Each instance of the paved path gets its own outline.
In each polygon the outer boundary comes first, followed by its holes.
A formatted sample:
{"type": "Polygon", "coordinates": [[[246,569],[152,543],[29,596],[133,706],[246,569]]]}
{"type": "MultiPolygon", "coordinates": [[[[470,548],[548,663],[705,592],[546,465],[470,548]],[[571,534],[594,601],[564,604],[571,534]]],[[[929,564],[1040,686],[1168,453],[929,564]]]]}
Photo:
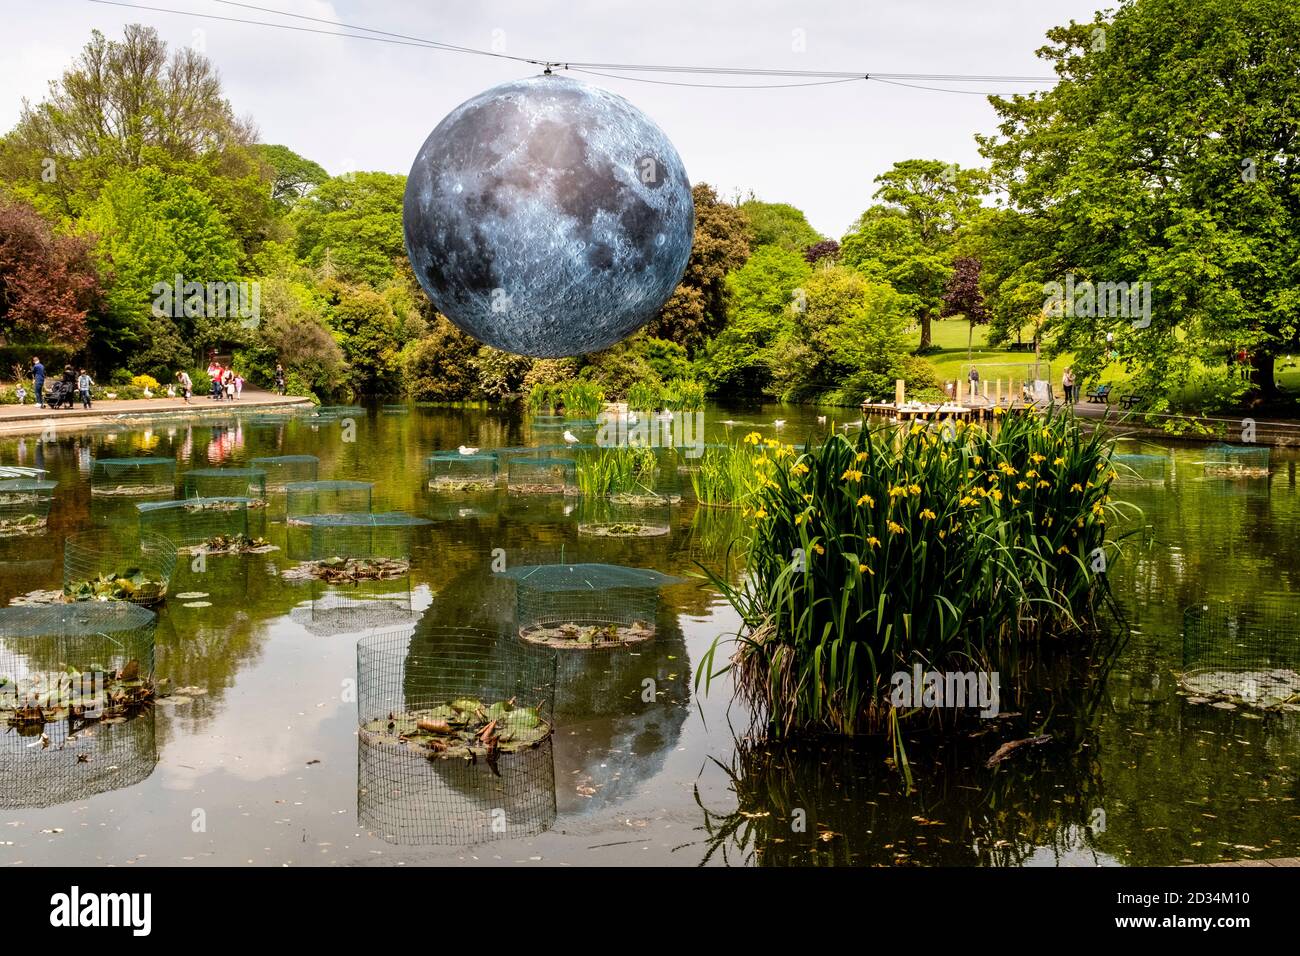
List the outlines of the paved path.
{"type": "Polygon", "coordinates": [[[51,421],[59,428],[76,428],[91,427],[127,417],[131,419],[209,413],[228,414],[233,411],[285,409],[307,403],[307,399],[245,388],[241,399],[217,401],[196,395],[188,406],[181,399],[164,397],[148,399],[94,401],[91,409],[82,409],[78,403],[73,409],[40,408],[31,404],[19,405],[0,405],[0,435],[42,431],[51,421]]]}

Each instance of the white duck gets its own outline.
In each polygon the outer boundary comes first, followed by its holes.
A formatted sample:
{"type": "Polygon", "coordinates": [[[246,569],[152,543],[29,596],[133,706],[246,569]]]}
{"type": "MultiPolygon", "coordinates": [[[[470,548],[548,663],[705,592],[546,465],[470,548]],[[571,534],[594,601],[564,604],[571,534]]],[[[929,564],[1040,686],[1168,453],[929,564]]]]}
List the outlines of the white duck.
{"type": "Polygon", "coordinates": [[[825,424],[827,420],[827,416],[817,416],[816,420],[818,424],[825,424]]]}
{"type": "Polygon", "coordinates": [[[480,449],[477,447],[470,447],[462,444],[458,448],[458,452],[462,455],[467,456],[476,454],[480,449]]]}
{"type": "Polygon", "coordinates": [[[783,427],[786,423],[785,420],[775,420],[773,423],[774,427],[779,428],[783,427]]]}
{"type": "Polygon", "coordinates": [[[563,439],[566,443],[571,445],[579,442],[579,438],[572,433],[571,430],[566,429],[563,434],[563,439]]]}
{"type": "Polygon", "coordinates": [[[147,385],[143,389],[143,397],[146,399],[150,399],[154,396],[151,390],[147,385]]]}

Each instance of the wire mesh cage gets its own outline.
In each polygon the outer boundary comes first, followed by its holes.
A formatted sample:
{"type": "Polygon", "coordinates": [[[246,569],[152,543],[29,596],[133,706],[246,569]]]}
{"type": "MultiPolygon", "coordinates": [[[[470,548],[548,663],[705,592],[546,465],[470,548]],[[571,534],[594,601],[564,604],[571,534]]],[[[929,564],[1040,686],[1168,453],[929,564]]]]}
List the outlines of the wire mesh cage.
{"type": "Polygon", "coordinates": [[[410,410],[410,406],[406,404],[383,404],[380,410],[382,414],[389,415],[398,415],[409,414],[410,410]]]}
{"type": "Polygon", "coordinates": [[[1270,449],[1266,446],[1250,445],[1232,445],[1220,443],[1206,447],[1204,468],[1207,475],[1234,477],[1247,477],[1266,476],[1269,472],[1270,449]]]}
{"type": "Polygon", "coordinates": [[[1191,701],[1230,710],[1240,706],[1263,709],[1300,710],[1300,604],[1284,596],[1242,605],[1226,601],[1209,601],[1186,608],[1183,619],[1183,672],[1179,683],[1191,701]]]}
{"type": "Polygon", "coordinates": [[[0,480],[0,536],[40,533],[46,528],[57,485],[57,481],[23,478],[0,480]]]}
{"type": "Polygon", "coordinates": [[[298,516],[316,514],[359,513],[369,513],[372,507],[373,483],[353,480],[313,480],[292,482],[285,486],[286,503],[285,512],[287,520],[293,522],[298,516]]]}
{"type": "Polygon", "coordinates": [[[319,461],[318,456],[303,454],[252,458],[250,462],[252,467],[265,472],[265,486],[268,490],[283,491],[288,484],[294,482],[313,481],[318,477],[319,461]]]}
{"type": "Polygon", "coordinates": [[[187,499],[196,498],[243,498],[249,500],[249,507],[257,507],[266,500],[267,472],[260,468],[221,467],[190,470],[182,474],[182,496],[187,499]]]}
{"type": "Polygon", "coordinates": [[[336,581],[310,580],[310,599],[290,613],[291,617],[310,634],[329,637],[345,634],[354,634],[409,625],[416,617],[412,597],[411,577],[408,570],[387,577],[361,578],[355,581],[336,581]]]}
{"type": "Polygon", "coordinates": [[[1125,483],[1148,482],[1163,482],[1169,478],[1172,460],[1170,456],[1138,453],[1121,453],[1112,455],[1110,459],[1116,473],[1116,480],[1125,483]]]}
{"type": "Polygon", "coordinates": [[[86,717],[71,717],[42,725],[17,726],[0,735],[0,809],[34,809],[48,807],[132,786],[148,778],[158,763],[154,709],[146,708],[126,719],[101,722],[86,717]],[[93,724],[93,733],[85,732],[93,724]]]}
{"type": "Polygon", "coordinates": [[[373,773],[373,784],[364,787],[363,814],[402,842],[426,841],[458,844],[526,835],[547,828],[555,816],[554,770],[549,745],[554,732],[556,661],[554,653],[520,644],[506,634],[467,628],[434,627],[362,637],[357,646],[358,713],[363,775],[373,773]],[[410,766],[400,770],[399,758],[410,766]]]}
{"type": "Polygon", "coordinates": [[[148,706],[153,699],[156,616],[151,610],[126,602],[110,601],[0,607],[0,723],[25,733],[38,733],[48,725],[71,719],[94,720],[131,715],[148,706]]]}
{"type": "Polygon", "coordinates": [[[427,490],[438,492],[481,492],[495,489],[499,470],[498,458],[492,454],[461,454],[457,452],[435,454],[426,458],[427,490]]]}
{"type": "Polygon", "coordinates": [[[418,529],[432,524],[431,520],[400,512],[354,513],[299,515],[289,530],[289,557],[294,560],[319,561],[330,559],[389,560],[409,562],[418,529]]]}
{"type": "Polygon", "coordinates": [[[673,510],[667,499],[642,499],[628,501],[583,497],[577,509],[577,530],[580,535],[601,538],[635,538],[662,537],[671,533],[673,510]]]}
{"type": "Polygon", "coordinates": [[[669,457],[650,447],[620,446],[583,448],[575,453],[578,486],[582,496],[608,498],[623,504],[675,504],[681,501],[681,478],[669,457]]]}
{"type": "Polygon", "coordinates": [[[607,564],[547,564],[515,567],[502,572],[502,576],[516,582],[515,622],[520,637],[528,643],[566,650],[610,649],[654,639],[660,587],[678,583],[681,579],[652,570],[607,564]]]}
{"type": "Polygon", "coordinates": [[[249,506],[254,502],[245,497],[214,497],[185,499],[161,502],[144,502],[136,504],[141,535],[156,534],[168,538],[179,548],[192,548],[206,543],[217,537],[250,536],[249,506]]]}
{"type": "Polygon", "coordinates": [[[167,595],[177,563],[177,547],[171,540],[159,534],[147,533],[135,538],[124,538],[101,529],[75,533],[64,540],[63,591],[65,598],[76,601],[95,600],[122,600],[145,606],[160,603],[167,595]]]}
{"type": "Polygon", "coordinates": [[[552,458],[530,458],[520,457],[509,460],[507,476],[507,489],[510,494],[523,495],[527,494],[568,495],[573,496],[578,494],[576,464],[571,460],[552,458]]]}
{"type": "Polygon", "coordinates": [[[141,497],[162,495],[170,496],[174,493],[176,480],[176,462],[173,458],[153,457],[132,458],[97,458],[93,460],[91,472],[91,494],[99,496],[141,497]]]}

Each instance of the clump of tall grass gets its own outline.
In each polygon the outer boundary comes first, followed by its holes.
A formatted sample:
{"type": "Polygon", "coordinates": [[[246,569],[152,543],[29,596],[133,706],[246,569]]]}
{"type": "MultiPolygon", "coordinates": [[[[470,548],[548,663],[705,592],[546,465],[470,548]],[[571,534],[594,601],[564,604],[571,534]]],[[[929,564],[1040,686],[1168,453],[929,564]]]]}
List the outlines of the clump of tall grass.
{"type": "Polygon", "coordinates": [[[526,398],[526,406],[532,414],[545,414],[553,412],[561,403],[560,390],[562,386],[553,383],[539,382],[532,387],[526,398]]]}
{"type": "Polygon", "coordinates": [[[597,384],[586,381],[573,381],[563,385],[558,396],[565,413],[568,417],[595,418],[604,406],[605,393],[597,384]]]}
{"type": "Polygon", "coordinates": [[[661,402],[664,409],[671,411],[698,411],[703,409],[705,405],[705,389],[702,383],[687,379],[677,378],[667,383],[662,389],[661,402]]]}
{"type": "Polygon", "coordinates": [[[693,462],[689,474],[693,492],[698,503],[706,507],[743,507],[759,489],[760,473],[755,470],[755,452],[744,446],[707,447],[703,454],[693,462]]]}
{"type": "Polygon", "coordinates": [[[617,446],[580,452],[577,457],[576,473],[579,493],[587,497],[600,498],[618,495],[641,495],[650,496],[655,494],[655,477],[658,465],[654,450],[647,447],[617,446]]]}
{"type": "Polygon", "coordinates": [[[638,381],[630,386],[627,392],[626,401],[629,410],[644,412],[655,411],[661,409],[662,392],[661,387],[657,384],[638,381]]]}
{"type": "MultiPolygon", "coordinates": [[[[994,429],[949,422],[937,431],[920,424],[862,431],[855,440],[837,434],[807,454],[754,433],[747,439],[757,450],[750,467],[758,489],[748,503],[747,573],[738,585],[705,570],[743,619],[729,667],[758,724],[773,738],[804,731],[850,734],[898,728],[888,695],[892,674],[924,660],[928,668],[968,670],[986,666],[995,651],[1050,634],[1079,634],[1090,628],[1105,587],[1104,567],[1117,545],[1107,539],[1107,522],[1122,505],[1110,501],[1110,444],[1097,432],[1086,436],[1070,416],[1004,418],[994,429]]],[[[707,681],[713,673],[718,641],[698,672],[707,681]]]]}

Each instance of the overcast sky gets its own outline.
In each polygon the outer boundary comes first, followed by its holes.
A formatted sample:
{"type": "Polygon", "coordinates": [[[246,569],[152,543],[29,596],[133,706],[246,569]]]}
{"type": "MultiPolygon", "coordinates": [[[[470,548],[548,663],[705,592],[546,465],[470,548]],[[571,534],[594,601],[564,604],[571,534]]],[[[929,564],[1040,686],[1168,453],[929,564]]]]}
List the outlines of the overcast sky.
{"type": "MultiPolygon", "coordinates": [[[[497,0],[410,2],[391,0],[248,0],[254,5],[465,46],[548,60],[862,71],[1049,76],[1051,68],[1033,55],[1049,26],[1092,18],[1097,0],[497,0]]],[[[219,69],[236,113],[254,118],[264,142],[285,144],[336,174],[350,170],[381,170],[405,174],[427,133],[456,105],[492,85],[537,72],[533,67],[504,60],[226,22],[194,16],[201,13],[327,28],[206,0],[140,0],[152,6],[188,12],[183,15],[103,5],[83,0],[0,0],[8,35],[0,65],[0,129],[13,126],[23,96],[36,100],[85,44],[93,27],[115,38],[129,21],[154,25],[170,44],[200,43],[219,69]]],[[[693,182],[710,182],[727,198],[737,191],[802,207],[815,228],[837,239],[870,201],[873,177],[897,160],[921,157],[978,166],[975,132],[992,132],[996,117],[983,96],[918,90],[863,82],[795,89],[731,90],[685,88],[594,76],[582,77],[624,95],[657,122],[674,142],[693,182]]],[[[667,76],[659,79],[727,83],[759,83],[767,80],[667,76]]],[[[1005,91],[1012,88],[966,85],[968,89],[1005,91]]]]}

